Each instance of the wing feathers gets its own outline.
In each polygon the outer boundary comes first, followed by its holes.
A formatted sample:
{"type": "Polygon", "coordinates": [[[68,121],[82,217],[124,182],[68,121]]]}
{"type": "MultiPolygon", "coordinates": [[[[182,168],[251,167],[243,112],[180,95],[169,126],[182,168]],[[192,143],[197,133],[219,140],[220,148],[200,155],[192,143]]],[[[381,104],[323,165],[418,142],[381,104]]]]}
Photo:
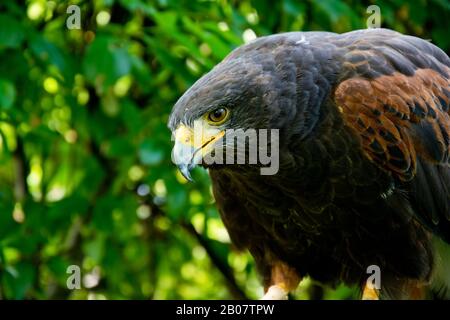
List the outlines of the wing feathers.
{"type": "Polygon", "coordinates": [[[359,138],[364,153],[369,160],[404,183],[409,183],[411,187],[410,200],[417,214],[418,218],[446,240],[450,242],[450,75],[450,61],[444,53],[429,43],[414,38],[404,37],[402,39],[386,40],[385,47],[377,47],[378,58],[359,52],[347,55],[352,60],[342,65],[348,70],[343,70],[344,79],[336,86],[333,97],[337,108],[341,113],[345,124],[359,138]],[[369,68],[385,74],[374,76],[376,72],[368,72],[369,68]],[[377,66],[373,61],[384,61],[377,66]]]}
{"type": "Polygon", "coordinates": [[[384,169],[393,172],[402,180],[408,180],[414,177],[416,154],[435,163],[449,163],[450,145],[450,116],[448,110],[449,99],[447,92],[450,82],[436,71],[429,69],[416,70],[413,76],[408,76],[398,72],[373,79],[354,77],[341,82],[337,87],[334,94],[335,100],[346,124],[356,132],[361,138],[363,147],[366,155],[384,169]]]}

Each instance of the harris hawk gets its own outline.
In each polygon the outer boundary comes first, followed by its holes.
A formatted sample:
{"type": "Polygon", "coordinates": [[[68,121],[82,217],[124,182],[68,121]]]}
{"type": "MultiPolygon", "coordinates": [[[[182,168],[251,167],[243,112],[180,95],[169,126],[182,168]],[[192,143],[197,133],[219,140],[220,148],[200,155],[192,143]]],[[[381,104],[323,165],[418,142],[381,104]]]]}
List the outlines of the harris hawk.
{"type": "Polygon", "coordinates": [[[363,299],[395,299],[450,298],[450,59],[443,51],[428,41],[384,29],[368,29],[339,34],[324,32],[293,32],[261,37],[232,51],[225,59],[195,83],[175,104],[168,123],[175,139],[173,155],[185,177],[198,162],[208,169],[218,210],[233,243],[238,249],[248,249],[254,258],[265,288],[265,298],[285,298],[306,275],[325,284],[336,285],[342,283],[360,286],[363,299]],[[257,164],[206,164],[198,160],[226,145],[226,130],[250,128],[278,130],[279,171],[272,175],[261,175],[257,164]],[[368,266],[377,266],[381,274],[381,287],[367,286],[368,266]],[[202,128],[202,139],[193,139],[195,124],[202,128]]]}

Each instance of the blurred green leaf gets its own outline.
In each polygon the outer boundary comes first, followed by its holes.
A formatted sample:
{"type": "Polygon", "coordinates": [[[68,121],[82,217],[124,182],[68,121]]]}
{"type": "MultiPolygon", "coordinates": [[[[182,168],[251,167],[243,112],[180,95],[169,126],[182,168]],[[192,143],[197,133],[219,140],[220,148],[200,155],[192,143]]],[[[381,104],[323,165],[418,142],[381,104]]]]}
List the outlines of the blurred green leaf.
{"type": "Polygon", "coordinates": [[[24,39],[25,35],[24,28],[22,24],[17,20],[13,17],[5,14],[0,14],[0,50],[4,48],[18,48],[22,43],[24,39]]]}
{"type": "Polygon", "coordinates": [[[9,109],[14,103],[16,96],[16,91],[13,83],[7,80],[3,79],[0,78],[0,108],[7,109],[9,109]]]}
{"type": "Polygon", "coordinates": [[[14,299],[21,299],[25,298],[27,292],[33,285],[35,279],[36,273],[36,268],[32,265],[28,263],[20,263],[14,266],[7,267],[3,276],[3,281],[5,281],[8,285],[9,290],[8,295],[14,299]]]}
{"type": "Polygon", "coordinates": [[[165,155],[163,150],[161,144],[158,144],[158,141],[154,141],[149,139],[141,143],[140,147],[139,148],[139,158],[141,163],[147,165],[156,165],[160,163],[164,159],[164,155],[165,155]]]}
{"type": "Polygon", "coordinates": [[[116,80],[130,71],[131,67],[131,60],[126,50],[118,39],[105,35],[98,35],[87,50],[83,63],[83,69],[87,79],[94,83],[106,86],[114,84],[116,80]]]}

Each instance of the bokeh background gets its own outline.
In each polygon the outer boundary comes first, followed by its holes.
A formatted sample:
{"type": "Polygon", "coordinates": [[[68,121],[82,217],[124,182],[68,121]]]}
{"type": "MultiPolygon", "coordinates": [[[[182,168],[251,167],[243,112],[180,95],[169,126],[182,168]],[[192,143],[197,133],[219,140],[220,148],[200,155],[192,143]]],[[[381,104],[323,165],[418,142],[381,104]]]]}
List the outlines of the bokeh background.
{"type": "MultiPolygon", "coordinates": [[[[345,1],[335,0],[313,1],[288,0],[276,1],[176,0],[12,1],[0,1],[0,299],[220,299],[257,298],[263,293],[250,254],[235,252],[215,209],[206,171],[199,169],[194,173],[195,183],[187,183],[170,161],[171,137],[166,124],[172,105],[191,84],[223,58],[234,48],[259,36],[285,31],[320,30],[343,32],[366,27],[367,7],[374,3],[381,8],[382,26],[431,40],[449,54],[450,1],[446,0],[386,1],[345,1]],[[82,273],[82,290],[69,290],[66,285],[68,265],[79,265],[82,273]],[[81,8],[81,29],[68,30],[66,8],[73,3],[81,8]]],[[[327,288],[306,279],[294,295],[297,299],[348,299],[356,297],[356,290],[347,287],[327,288]]]]}

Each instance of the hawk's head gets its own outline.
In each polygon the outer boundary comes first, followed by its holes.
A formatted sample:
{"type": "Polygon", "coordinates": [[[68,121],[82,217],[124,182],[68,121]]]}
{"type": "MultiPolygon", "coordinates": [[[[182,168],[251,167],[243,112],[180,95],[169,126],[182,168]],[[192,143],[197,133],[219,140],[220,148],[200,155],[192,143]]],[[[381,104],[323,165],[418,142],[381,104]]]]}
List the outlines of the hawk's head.
{"type": "Polygon", "coordinates": [[[169,121],[169,127],[172,131],[175,142],[172,156],[185,177],[190,178],[189,171],[219,145],[224,145],[226,141],[226,129],[263,129],[282,128],[287,114],[292,112],[295,107],[296,84],[295,69],[290,66],[288,61],[283,61],[265,46],[258,48],[256,43],[253,47],[245,46],[235,50],[228,57],[200,79],[178,100],[173,109],[169,121]]]}

